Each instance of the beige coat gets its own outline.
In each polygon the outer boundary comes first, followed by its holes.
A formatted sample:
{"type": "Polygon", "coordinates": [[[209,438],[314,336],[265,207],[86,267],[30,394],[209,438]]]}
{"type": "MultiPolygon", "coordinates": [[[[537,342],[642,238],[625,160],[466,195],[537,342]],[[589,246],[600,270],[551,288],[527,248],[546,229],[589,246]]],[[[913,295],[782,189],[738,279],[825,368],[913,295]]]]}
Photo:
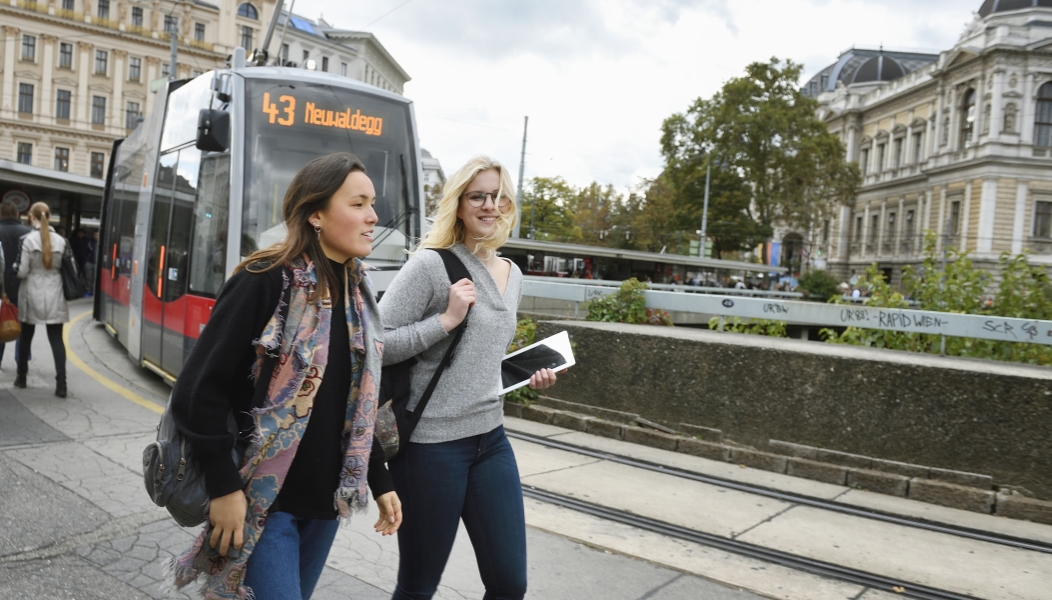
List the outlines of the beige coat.
{"type": "Polygon", "coordinates": [[[67,243],[65,239],[53,231],[49,231],[52,254],[52,264],[50,269],[45,268],[43,260],[41,234],[39,230],[34,230],[22,237],[21,254],[18,267],[17,276],[23,280],[19,290],[18,308],[20,321],[29,324],[54,324],[69,322],[68,304],[64,297],[61,272],[62,258],[67,243]]]}

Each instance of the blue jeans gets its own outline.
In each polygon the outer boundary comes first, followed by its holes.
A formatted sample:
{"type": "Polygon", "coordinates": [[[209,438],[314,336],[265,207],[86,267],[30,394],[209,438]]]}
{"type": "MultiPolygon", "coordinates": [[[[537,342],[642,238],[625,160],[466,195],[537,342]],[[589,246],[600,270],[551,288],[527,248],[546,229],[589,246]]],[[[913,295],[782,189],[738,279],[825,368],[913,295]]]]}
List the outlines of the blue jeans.
{"type": "Polygon", "coordinates": [[[482,581],[486,589],[484,600],[521,600],[526,593],[527,573],[526,537],[523,502],[518,469],[512,448],[502,426],[485,434],[444,443],[430,444],[409,443],[401,456],[389,464],[396,491],[402,503],[403,522],[398,534],[400,557],[398,580],[392,600],[428,600],[435,594],[455,539],[459,521],[463,520],[473,546],[482,581]]]}
{"type": "Polygon", "coordinates": [[[308,600],[312,594],[323,569],[338,528],[338,520],[303,519],[288,513],[278,511],[268,514],[263,532],[248,560],[245,585],[253,590],[255,600],[308,600]]]}

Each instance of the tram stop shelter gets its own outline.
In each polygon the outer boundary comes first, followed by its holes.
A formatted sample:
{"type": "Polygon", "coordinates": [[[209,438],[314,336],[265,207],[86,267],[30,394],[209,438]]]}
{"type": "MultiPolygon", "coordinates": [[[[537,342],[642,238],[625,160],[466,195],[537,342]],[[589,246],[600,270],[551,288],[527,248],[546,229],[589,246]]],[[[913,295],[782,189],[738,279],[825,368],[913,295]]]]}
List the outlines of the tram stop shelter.
{"type": "Polygon", "coordinates": [[[20,213],[25,213],[33,203],[40,201],[47,202],[58,225],[63,226],[68,234],[78,227],[97,227],[105,185],[105,180],[0,159],[0,200],[13,200],[20,213]]]}

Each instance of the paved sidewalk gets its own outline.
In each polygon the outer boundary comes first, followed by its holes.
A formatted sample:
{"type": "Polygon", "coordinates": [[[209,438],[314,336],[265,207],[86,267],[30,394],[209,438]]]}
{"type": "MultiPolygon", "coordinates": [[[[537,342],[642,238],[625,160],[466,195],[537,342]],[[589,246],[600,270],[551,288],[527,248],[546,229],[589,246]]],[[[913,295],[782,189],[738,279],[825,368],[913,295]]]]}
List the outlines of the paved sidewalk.
{"type": "MultiPolygon", "coordinates": [[[[194,532],[179,527],[147,498],[141,482],[141,451],[154,438],[154,426],[170,388],[154,376],[130,364],[122,348],[88,317],[76,320],[69,330],[68,399],[54,397],[54,370],[45,335],[35,336],[28,389],[14,389],[13,343],[0,367],[0,482],[0,597],[7,599],[93,599],[190,598],[163,589],[165,562],[188,545],[194,532]],[[77,366],[77,361],[115,385],[109,389],[77,366]]],[[[599,550],[532,527],[528,530],[530,599],[676,599],[753,600],[760,597],[644,561],[599,550]]],[[[393,538],[382,538],[370,530],[376,516],[362,516],[341,529],[314,599],[389,599],[397,571],[397,541],[393,538]]],[[[460,534],[436,599],[479,599],[484,594],[466,536],[460,534]]],[[[91,309],[87,300],[70,303],[73,317],[91,309]]],[[[552,509],[531,504],[528,508],[530,519],[552,509]]]]}

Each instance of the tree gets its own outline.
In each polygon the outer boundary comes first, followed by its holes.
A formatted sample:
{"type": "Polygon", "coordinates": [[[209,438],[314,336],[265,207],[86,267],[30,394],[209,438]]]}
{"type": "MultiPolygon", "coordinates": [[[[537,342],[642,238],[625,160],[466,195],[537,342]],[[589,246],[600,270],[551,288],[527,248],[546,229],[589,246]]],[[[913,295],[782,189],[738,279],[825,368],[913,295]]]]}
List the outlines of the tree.
{"type": "Polygon", "coordinates": [[[843,144],[816,115],[817,101],[801,94],[797,84],[803,66],[773,58],[767,63],[752,63],[746,67],[746,76],[729,80],[711,99],[697,99],[685,114],[675,114],[664,121],[661,142],[667,168],[682,169],[693,163],[718,165],[737,174],[748,185],[745,189],[749,202],[746,213],[765,231],[780,223],[810,231],[818,223],[832,215],[838,205],[852,200],[860,178],[857,164],[847,161],[843,144]]]}
{"type": "Polygon", "coordinates": [[[523,237],[527,237],[531,224],[531,208],[534,233],[534,239],[553,241],[574,241],[580,238],[580,233],[569,209],[577,191],[560,177],[550,178],[536,177],[530,180],[523,193],[521,228],[523,237]]]}
{"type": "Polygon", "coordinates": [[[442,183],[437,183],[424,186],[425,196],[425,211],[427,216],[433,216],[442,197],[443,185],[442,183]]]}
{"type": "Polygon", "coordinates": [[[578,241],[585,244],[607,246],[613,245],[613,217],[615,210],[621,203],[622,199],[611,184],[604,187],[594,182],[576,191],[569,204],[569,208],[577,228],[580,232],[578,241]]]}

